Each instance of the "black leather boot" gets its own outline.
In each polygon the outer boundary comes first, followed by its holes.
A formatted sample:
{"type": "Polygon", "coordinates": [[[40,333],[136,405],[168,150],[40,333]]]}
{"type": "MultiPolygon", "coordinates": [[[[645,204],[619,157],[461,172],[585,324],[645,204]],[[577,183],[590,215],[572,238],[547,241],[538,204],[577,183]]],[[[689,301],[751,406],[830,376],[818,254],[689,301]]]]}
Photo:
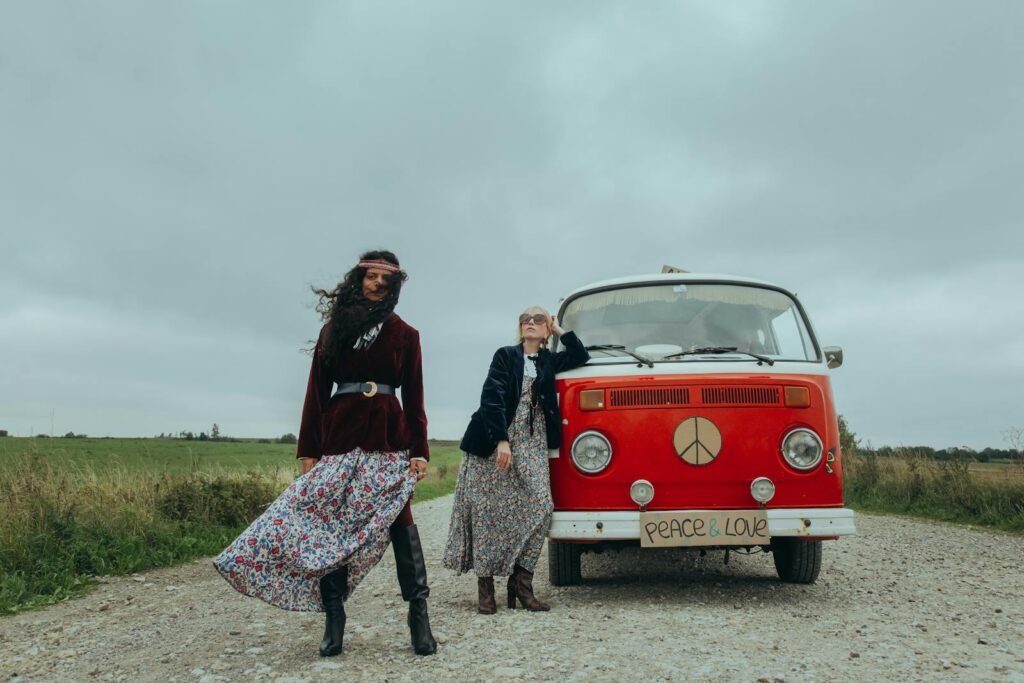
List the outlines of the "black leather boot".
{"type": "Polygon", "coordinates": [[[397,573],[403,599],[409,603],[408,623],[410,630],[412,645],[417,655],[428,655],[436,653],[436,644],[430,628],[426,599],[429,595],[425,563],[417,527],[412,525],[407,527],[392,526],[390,532],[396,563],[397,573]]]}
{"type": "Polygon", "coordinates": [[[347,591],[348,568],[347,565],[321,577],[320,584],[322,603],[325,609],[326,619],[324,635],[319,650],[320,656],[327,657],[338,655],[342,652],[344,627],[346,622],[346,616],[344,608],[344,601],[347,591]]]}

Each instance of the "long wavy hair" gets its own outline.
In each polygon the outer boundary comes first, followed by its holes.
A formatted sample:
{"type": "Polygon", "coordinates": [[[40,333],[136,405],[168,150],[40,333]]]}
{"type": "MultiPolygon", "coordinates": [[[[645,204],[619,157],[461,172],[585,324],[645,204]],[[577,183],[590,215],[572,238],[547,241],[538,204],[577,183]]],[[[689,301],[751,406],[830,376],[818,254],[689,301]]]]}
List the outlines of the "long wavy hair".
{"type": "MultiPolygon", "coordinates": [[[[388,282],[388,293],[379,301],[373,302],[363,297],[363,280],[368,269],[357,266],[349,270],[333,290],[329,290],[312,287],[312,291],[320,298],[316,307],[328,329],[321,350],[328,364],[346,348],[351,348],[357,338],[371,328],[384,321],[392,314],[400,296],[402,284],[409,278],[403,269],[389,275],[388,282]]],[[[362,254],[359,260],[382,260],[397,266],[401,266],[394,253],[387,250],[372,250],[362,254]]]]}

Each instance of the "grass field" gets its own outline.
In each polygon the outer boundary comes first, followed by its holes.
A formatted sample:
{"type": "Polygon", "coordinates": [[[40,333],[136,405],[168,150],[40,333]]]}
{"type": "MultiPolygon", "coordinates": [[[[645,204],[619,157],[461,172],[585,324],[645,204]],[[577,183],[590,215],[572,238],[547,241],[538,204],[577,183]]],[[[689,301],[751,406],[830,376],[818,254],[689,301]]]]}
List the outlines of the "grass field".
{"type": "MultiPolygon", "coordinates": [[[[0,615],[49,603],[77,594],[89,586],[94,576],[129,573],[157,566],[166,566],[219,552],[300,473],[293,445],[255,442],[189,441],[166,439],[53,439],[0,437],[0,615]]],[[[452,492],[461,455],[453,443],[432,442],[428,476],[417,484],[416,502],[452,492]]]]}
{"type": "MultiPolygon", "coordinates": [[[[218,553],[300,473],[293,445],[273,443],[149,439],[1,438],[0,443],[0,615],[70,597],[86,589],[97,575],[123,574],[218,553]]],[[[1020,464],[930,460],[922,457],[886,457],[850,454],[844,456],[846,502],[855,509],[901,513],[988,526],[1017,532],[1024,531],[1024,468],[1020,464]]],[[[453,491],[461,456],[454,442],[432,442],[428,477],[417,484],[415,500],[424,501],[453,491]]]]}
{"type": "MultiPolygon", "coordinates": [[[[295,457],[295,445],[253,441],[188,441],[175,439],[29,438],[0,437],[0,471],[18,462],[29,460],[68,475],[76,473],[92,478],[122,478],[133,473],[155,474],[172,478],[178,475],[200,473],[253,472],[275,477],[285,483],[298,476],[300,469],[295,457]]],[[[427,477],[417,485],[416,500],[425,500],[449,493],[454,489],[454,480],[461,457],[456,442],[430,441],[431,459],[427,477]]]]}
{"type": "Polygon", "coordinates": [[[1003,482],[1024,485],[1024,466],[1018,463],[972,462],[968,464],[969,474],[979,482],[1003,482]]]}
{"type": "Polygon", "coordinates": [[[857,453],[844,455],[845,496],[847,504],[856,509],[907,514],[934,519],[987,526],[1013,532],[1024,532],[1024,467],[1019,463],[985,463],[963,460],[936,460],[908,453],[889,457],[857,453]]]}
{"type": "Polygon", "coordinates": [[[219,467],[233,469],[294,467],[295,445],[252,441],[233,442],[165,439],[25,438],[0,438],[0,466],[6,458],[28,455],[48,459],[54,466],[70,469],[84,468],[99,473],[115,470],[182,473],[219,467]]]}

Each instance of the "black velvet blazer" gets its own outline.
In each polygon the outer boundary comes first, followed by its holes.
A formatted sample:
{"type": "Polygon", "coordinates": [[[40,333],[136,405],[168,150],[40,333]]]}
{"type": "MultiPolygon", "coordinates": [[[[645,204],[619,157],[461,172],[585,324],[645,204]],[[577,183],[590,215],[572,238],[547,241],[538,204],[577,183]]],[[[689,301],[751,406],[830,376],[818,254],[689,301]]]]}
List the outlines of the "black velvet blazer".
{"type": "MultiPolygon", "coordinates": [[[[472,416],[460,445],[462,451],[482,457],[489,457],[494,453],[499,441],[508,440],[508,428],[514,418],[521,394],[524,371],[524,356],[523,345],[500,347],[494,354],[482,391],[480,407],[472,416]]],[[[559,338],[565,349],[556,353],[541,348],[536,361],[537,375],[533,387],[534,395],[543,412],[548,449],[559,448],[561,441],[561,422],[555,387],[555,374],[578,367],[586,363],[590,357],[582,343],[573,332],[567,332],[559,338]]]]}

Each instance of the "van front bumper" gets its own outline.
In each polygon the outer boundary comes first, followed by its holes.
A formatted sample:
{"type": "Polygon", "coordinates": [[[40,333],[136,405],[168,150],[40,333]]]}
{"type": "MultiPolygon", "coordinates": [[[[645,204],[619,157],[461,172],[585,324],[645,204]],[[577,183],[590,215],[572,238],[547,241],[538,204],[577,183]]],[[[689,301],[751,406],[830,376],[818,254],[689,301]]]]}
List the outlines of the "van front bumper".
{"type": "MultiPolygon", "coordinates": [[[[549,534],[550,539],[567,541],[640,540],[640,511],[606,511],[602,512],[580,511],[554,511],[549,534]]],[[[768,521],[769,536],[778,537],[829,538],[855,534],[854,511],[846,508],[786,508],[765,510],[768,521]]],[[[705,512],[702,510],[687,510],[678,512],[705,512]]]]}

